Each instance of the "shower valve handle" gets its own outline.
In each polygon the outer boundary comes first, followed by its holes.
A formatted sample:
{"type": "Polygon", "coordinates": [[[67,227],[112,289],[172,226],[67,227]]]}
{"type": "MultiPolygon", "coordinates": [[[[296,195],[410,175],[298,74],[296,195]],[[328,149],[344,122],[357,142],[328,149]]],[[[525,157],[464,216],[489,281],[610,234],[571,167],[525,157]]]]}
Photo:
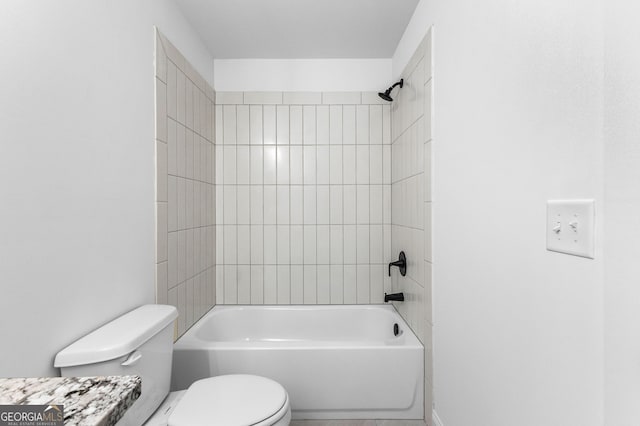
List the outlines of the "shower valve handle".
{"type": "Polygon", "coordinates": [[[398,267],[401,275],[404,276],[406,275],[406,257],[404,251],[401,251],[399,255],[399,260],[389,263],[388,268],[388,275],[391,276],[391,267],[394,266],[398,267]]]}

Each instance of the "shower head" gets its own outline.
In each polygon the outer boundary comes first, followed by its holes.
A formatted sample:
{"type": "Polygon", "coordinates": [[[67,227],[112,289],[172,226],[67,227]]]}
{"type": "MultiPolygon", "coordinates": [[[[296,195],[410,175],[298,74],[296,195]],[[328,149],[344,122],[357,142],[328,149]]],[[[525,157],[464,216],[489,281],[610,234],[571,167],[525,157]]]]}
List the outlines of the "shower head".
{"type": "Polygon", "coordinates": [[[393,99],[390,95],[392,90],[397,86],[403,87],[403,79],[401,79],[401,80],[395,83],[384,92],[384,93],[380,92],[379,91],[378,96],[384,100],[389,102],[393,101],[393,99]]]}

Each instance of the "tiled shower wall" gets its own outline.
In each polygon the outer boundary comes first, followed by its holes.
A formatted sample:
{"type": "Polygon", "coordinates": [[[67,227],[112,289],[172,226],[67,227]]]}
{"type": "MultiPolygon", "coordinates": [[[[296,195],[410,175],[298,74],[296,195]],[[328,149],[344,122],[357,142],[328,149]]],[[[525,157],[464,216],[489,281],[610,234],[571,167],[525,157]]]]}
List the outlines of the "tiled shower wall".
{"type": "Polygon", "coordinates": [[[156,32],[156,210],[157,240],[156,263],[156,301],[176,306],[179,312],[176,337],[180,336],[215,304],[215,204],[214,91],[181,54],[162,34],[156,32]]]}
{"type": "Polygon", "coordinates": [[[408,264],[406,277],[402,277],[395,268],[392,274],[392,290],[405,292],[405,303],[394,303],[399,312],[412,328],[425,347],[425,420],[430,426],[431,418],[433,372],[432,365],[432,291],[431,209],[432,203],[431,193],[432,89],[432,28],[427,34],[403,72],[404,87],[397,92],[396,100],[392,103],[392,133],[392,255],[396,257],[401,250],[405,252],[408,264]]]}
{"type": "Polygon", "coordinates": [[[382,303],[385,288],[390,286],[385,273],[391,242],[391,147],[390,106],[374,93],[349,92],[331,93],[307,92],[218,92],[216,105],[217,207],[217,302],[227,304],[335,304],[382,303]]]}

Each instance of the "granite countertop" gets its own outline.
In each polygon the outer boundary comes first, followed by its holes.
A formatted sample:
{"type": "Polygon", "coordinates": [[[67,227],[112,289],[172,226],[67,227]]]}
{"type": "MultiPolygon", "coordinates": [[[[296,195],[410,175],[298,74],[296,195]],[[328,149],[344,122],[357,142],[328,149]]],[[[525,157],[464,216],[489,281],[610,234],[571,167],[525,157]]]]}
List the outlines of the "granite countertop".
{"type": "Polygon", "coordinates": [[[64,413],[64,425],[92,425],[100,426],[115,425],[125,412],[138,398],[141,394],[142,381],[139,376],[106,376],[104,377],[58,377],[36,378],[0,378],[0,405],[62,405],[64,413]]]}

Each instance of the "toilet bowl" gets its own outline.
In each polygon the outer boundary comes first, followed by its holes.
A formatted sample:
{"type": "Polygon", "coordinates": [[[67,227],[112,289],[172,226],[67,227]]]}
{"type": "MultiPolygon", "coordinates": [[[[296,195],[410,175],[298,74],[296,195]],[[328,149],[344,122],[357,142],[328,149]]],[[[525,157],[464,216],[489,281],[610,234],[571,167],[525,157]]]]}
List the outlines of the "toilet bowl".
{"type": "Polygon", "coordinates": [[[189,388],[169,416],[167,424],[171,426],[249,425],[264,426],[275,426],[288,425],[291,419],[291,414],[288,395],[280,384],[268,378],[250,375],[226,375],[196,381],[189,388]]]}
{"type": "Polygon", "coordinates": [[[288,426],[291,419],[291,413],[288,394],[280,384],[265,377],[238,374],[213,377],[196,381],[185,391],[178,396],[169,396],[173,346],[173,324],[178,315],[175,307],[162,305],[144,305],[110,322],[68,346],[56,355],[54,366],[61,369],[61,376],[78,376],[137,375],[142,377],[142,392],[140,397],[125,413],[118,426],[139,426],[143,424],[151,426],[197,426],[202,425],[219,426],[288,426]],[[169,402],[170,410],[166,410],[163,404],[165,397],[169,402]]]}

